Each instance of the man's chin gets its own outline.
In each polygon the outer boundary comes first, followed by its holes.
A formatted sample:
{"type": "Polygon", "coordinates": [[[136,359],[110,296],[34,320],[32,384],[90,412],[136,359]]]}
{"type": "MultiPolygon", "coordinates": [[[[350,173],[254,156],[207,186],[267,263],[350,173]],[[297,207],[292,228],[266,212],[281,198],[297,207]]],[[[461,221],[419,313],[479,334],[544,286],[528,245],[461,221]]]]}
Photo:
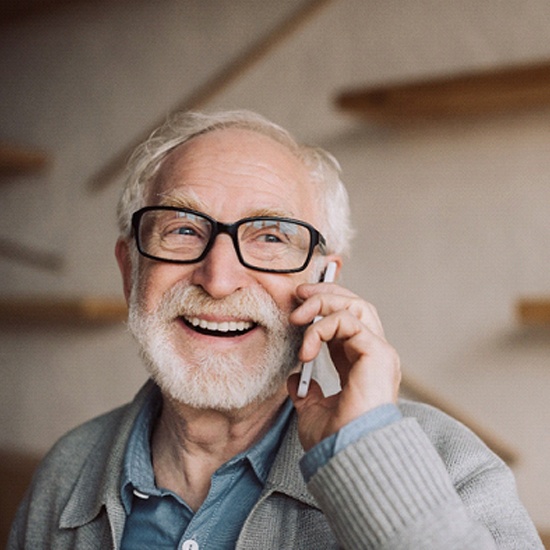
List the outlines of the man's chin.
{"type": "Polygon", "coordinates": [[[259,391],[254,393],[250,391],[228,391],[227,388],[221,389],[204,388],[191,390],[157,376],[153,376],[153,378],[160,388],[162,393],[173,401],[192,408],[202,410],[213,410],[221,412],[232,412],[245,409],[270,399],[279,393],[283,396],[283,386],[279,385],[276,387],[263,388],[259,391]]]}
{"type": "Polygon", "coordinates": [[[271,370],[266,366],[265,359],[256,364],[256,368],[240,362],[237,357],[225,355],[210,355],[209,360],[191,364],[179,362],[174,354],[163,361],[153,361],[144,354],[147,369],[163,393],[171,399],[193,408],[223,411],[232,411],[244,408],[273,397],[280,392],[283,396],[287,375],[279,368],[271,370]],[[258,372],[257,364],[264,364],[264,370],[258,372]]]}

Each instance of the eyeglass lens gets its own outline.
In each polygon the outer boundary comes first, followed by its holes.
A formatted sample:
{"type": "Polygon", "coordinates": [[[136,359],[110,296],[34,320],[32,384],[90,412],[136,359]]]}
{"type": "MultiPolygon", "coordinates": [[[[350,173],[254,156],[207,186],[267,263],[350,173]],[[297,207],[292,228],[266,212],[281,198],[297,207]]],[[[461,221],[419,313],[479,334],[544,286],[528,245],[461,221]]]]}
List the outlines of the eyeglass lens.
{"type": "MultiPolygon", "coordinates": [[[[309,258],[312,236],[308,227],[292,221],[269,217],[259,217],[236,223],[237,231],[238,251],[244,263],[256,268],[272,270],[292,270],[301,268],[309,258]]],[[[214,225],[211,220],[197,213],[184,210],[151,209],[143,212],[139,223],[138,240],[141,251],[150,256],[160,259],[175,261],[191,262],[199,259],[209,245],[213,237],[214,225]]]]}

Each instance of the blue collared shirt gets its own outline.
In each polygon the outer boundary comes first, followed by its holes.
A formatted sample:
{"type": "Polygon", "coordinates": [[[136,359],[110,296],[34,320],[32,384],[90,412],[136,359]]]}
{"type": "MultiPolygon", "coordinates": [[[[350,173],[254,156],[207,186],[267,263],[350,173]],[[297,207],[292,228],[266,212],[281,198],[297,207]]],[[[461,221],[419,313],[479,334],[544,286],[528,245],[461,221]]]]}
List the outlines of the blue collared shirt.
{"type": "MultiPolygon", "coordinates": [[[[275,423],[262,439],[248,450],[234,457],[218,469],[212,477],[210,489],[206,499],[198,511],[193,512],[181,497],[170,491],[156,486],[151,458],[150,440],[153,428],[162,406],[162,399],[159,388],[155,388],[139,413],[131,433],[125,455],[121,487],[121,496],[127,517],[121,545],[122,550],[157,549],[206,550],[227,550],[235,548],[237,539],[243,524],[260,495],[289,420],[293,408],[290,399],[285,403],[275,423]]],[[[335,454],[370,431],[380,428],[400,418],[399,410],[393,405],[384,405],[356,420],[306,453],[300,464],[304,476],[307,480],[335,454]]]]}
{"type": "Polygon", "coordinates": [[[291,402],[287,401],[273,426],[261,440],[246,451],[234,457],[218,469],[212,477],[210,489],[206,499],[198,511],[193,512],[181,497],[170,491],[156,486],[151,458],[150,440],[154,423],[160,412],[162,400],[157,387],[138,415],[128,443],[124,462],[121,491],[122,498],[127,517],[121,549],[178,549],[193,550],[234,548],[240,531],[245,520],[261,493],[292,410],[291,402]]]}

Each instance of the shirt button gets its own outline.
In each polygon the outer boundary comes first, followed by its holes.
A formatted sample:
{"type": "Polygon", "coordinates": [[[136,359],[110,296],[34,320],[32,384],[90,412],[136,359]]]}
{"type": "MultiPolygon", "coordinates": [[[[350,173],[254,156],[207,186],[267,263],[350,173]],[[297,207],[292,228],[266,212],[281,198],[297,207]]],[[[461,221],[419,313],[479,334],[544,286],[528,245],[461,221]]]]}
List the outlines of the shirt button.
{"type": "Polygon", "coordinates": [[[182,550],[199,550],[199,546],[197,542],[195,540],[189,539],[184,542],[182,546],[182,550]]]}

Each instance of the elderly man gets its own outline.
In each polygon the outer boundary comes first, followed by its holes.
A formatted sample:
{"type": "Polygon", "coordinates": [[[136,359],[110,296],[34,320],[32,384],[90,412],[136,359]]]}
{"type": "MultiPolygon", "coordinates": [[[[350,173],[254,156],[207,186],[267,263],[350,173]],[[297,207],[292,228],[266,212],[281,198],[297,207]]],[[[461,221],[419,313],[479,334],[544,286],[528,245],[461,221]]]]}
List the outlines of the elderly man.
{"type": "Polygon", "coordinates": [[[115,249],[129,306],[129,326],[139,345],[151,378],[132,403],[77,428],[58,443],[43,462],[18,513],[10,539],[9,548],[231,549],[319,549],[338,548],[435,549],[543,548],[516,494],[513,477],[507,467],[464,427],[431,407],[397,400],[400,376],[399,357],[387,341],[374,307],[338,284],[319,282],[330,263],[339,271],[350,240],[349,206],[336,161],[326,152],[297,144],[286,131],[249,111],[211,114],[183,113],[169,122],[135,153],[118,211],[121,234],[115,249]],[[326,341],[341,383],[341,391],[326,397],[315,381],[304,397],[298,397],[300,367],[317,356],[326,341]]]}

